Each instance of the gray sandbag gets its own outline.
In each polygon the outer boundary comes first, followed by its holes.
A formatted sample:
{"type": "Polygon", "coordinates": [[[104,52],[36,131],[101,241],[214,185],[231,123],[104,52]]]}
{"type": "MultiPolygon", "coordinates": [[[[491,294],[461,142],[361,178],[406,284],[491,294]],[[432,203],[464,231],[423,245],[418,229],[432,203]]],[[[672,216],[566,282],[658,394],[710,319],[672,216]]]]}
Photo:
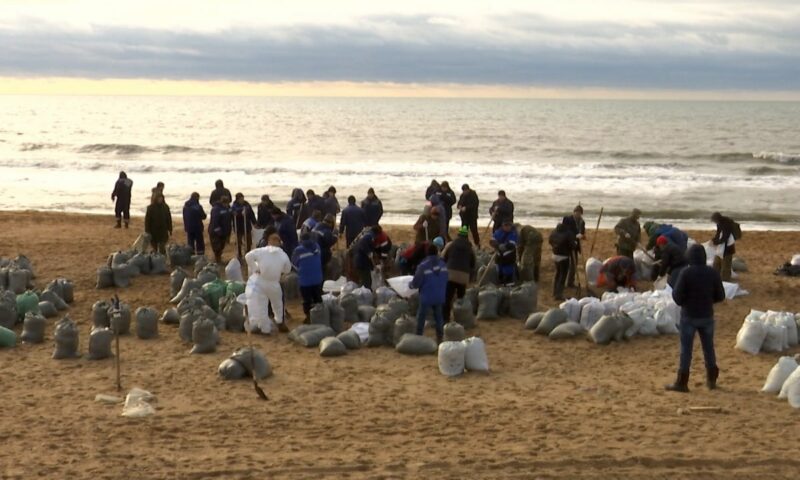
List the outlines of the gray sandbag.
{"type": "Polygon", "coordinates": [[[291,341],[299,343],[299,339],[300,335],[308,331],[315,330],[325,326],[317,325],[307,324],[299,325],[290,331],[287,337],[291,341]]]}
{"type": "Polygon", "coordinates": [[[324,268],[324,280],[335,280],[339,278],[343,273],[342,262],[340,258],[336,256],[333,256],[328,263],[324,268]]]}
{"type": "Polygon", "coordinates": [[[272,375],[272,368],[267,358],[258,348],[244,347],[234,351],[230,358],[240,363],[245,368],[246,374],[246,378],[252,378],[254,371],[256,379],[264,379],[272,375]]]}
{"type": "Polygon", "coordinates": [[[61,288],[63,293],[62,298],[68,305],[74,302],[74,286],[73,281],[63,278],[56,279],[61,286],[61,288]]]}
{"type": "Polygon", "coordinates": [[[481,290],[478,295],[478,305],[477,320],[492,320],[498,318],[498,309],[500,301],[500,295],[497,289],[491,286],[490,286],[481,290]]]}
{"type": "Polygon", "coordinates": [[[443,341],[448,341],[459,342],[465,339],[466,335],[465,328],[461,325],[455,322],[447,322],[444,327],[444,332],[443,341]]]}
{"type": "Polygon", "coordinates": [[[44,316],[29,311],[25,316],[23,323],[23,329],[21,335],[21,340],[26,343],[43,343],[45,336],[46,324],[46,320],[44,316]]]}
{"type": "Polygon", "coordinates": [[[111,267],[114,286],[118,288],[126,288],[130,286],[130,274],[129,269],[127,265],[115,265],[111,267]]]}
{"type": "Polygon", "coordinates": [[[337,337],[345,346],[349,350],[359,349],[361,346],[361,341],[359,336],[356,331],[351,330],[347,330],[338,334],[337,337]]]}
{"type": "Polygon", "coordinates": [[[55,287],[48,286],[46,290],[39,296],[40,301],[47,301],[53,304],[54,307],[59,311],[63,311],[68,309],[68,305],[56,292],[53,288],[55,287]]]}
{"type": "MultiPolygon", "coordinates": [[[[468,329],[474,328],[476,324],[474,309],[469,299],[466,296],[462,299],[456,299],[453,304],[452,311],[452,320],[462,326],[463,328],[468,329]]],[[[446,321],[450,319],[445,319],[446,321]]]]}
{"type": "Polygon", "coordinates": [[[408,313],[415,315],[418,311],[420,303],[419,298],[419,292],[415,291],[412,295],[409,296],[406,300],[408,307],[408,313]]]}
{"type": "Polygon", "coordinates": [[[734,256],[732,260],[731,267],[733,271],[739,273],[743,273],[748,272],[748,268],[745,261],[740,257],[734,256]]]}
{"type": "Polygon", "coordinates": [[[54,359],[60,359],[75,358],[80,356],[78,352],[79,346],[79,333],[77,325],[70,319],[69,314],[55,324],[54,337],[55,348],[52,357],[54,359]]]}
{"type": "Polygon", "coordinates": [[[140,339],[150,339],[158,336],[158,317],[157,312],[155,309],[147,307],[140,307],[135,311],[136,327],[136,336],[140,339]]]}
{"type": "Polygon", "coordinates": [[[122,251],[118,251],[110,255],[108,265],[113,268],[114,266],[123,265],[129,261],[131,257],[128,253],[122,251]]]}
{"type": "Polygon", "coordinates": [[[494,264],[486,266],[483,266],[478,269],[477,276],[477,280],[483,279],[479,286],[483,286],[489,284],[497,285],[499,281],[498,275],[497,268],[494,264]],[[488,272],[485,271],[488,269],[488,272]]]}
{"type": "Polygon", "coordinates": [[[230,292],[228,295],[221,300],[221,313],[225,320],[225,329],[229,331],[238,332],[244,331],[245,316],[244,311],[244,306],[236,300],[236,296],[230,292]]]}
{"type": "Polygon", "coordinates": [[[108,311],[112,306],[106,301],[102,300],[94,303],[92,307],[92,323],[93,327],[100,328],[110,327],[110,321],[108,311]]]}
{"type": "Polygon", "coordinates": [[[610,343],[612,339],[618,338],[620,333],[625,331],[623,321],[619,315],[605,315],[601,317],[589,331],[589,335],[593,342],[597,344],[604,345],[610,343]]]}
{"type": "Polygon", "coordinates": [[[201,272],[209,263],[208,259],[203,255],[192,256],[192,261],[194,266],[193,269],[193,274],[196,278],[201,272]]]}
{"type": "Polygon", "coordinates": [[[155,275],[160,274],[164,274],[168,273],[167,262],[165,256],[157,253],[149,254],[150,262],[150,274],[155,275]]]}
{"type": "Polygon", "coordinates": [[[309,316],[311,324],[316,324],[321,325],[330,326],[330,317],[329,312],[325,305],[321,303],[315,305],[310,309],[309,316]]]}
{"type": "Polygon", "coordinates": [[[166,324],[180,324],[180,315],[177,310],[178,309],[173,308],[169,308],[164,311],[161,317],[160,321],[166,324]]]}
{"type": "Polygon", "coordinates": [[[114,333],[121,335],[125,335],[130,333],[131,319],[132,317],[130,307],[127,303],[120,302],[119,307],[119,311],[116,313],[114,307],[110,307],[108,311],[109,327],[114,333]]]}
{"type": "Polygon", "coordinates": [[[182,315],[188,311],[193,309],[200,310],[205,306],[207,306],[205,301],[200,290],[192,290],[184,299],[179,302],[176,308],[179,314],[182,315]]]}
{"type": "Polygon", "coordinates": [[[370,322],[371,318],[375,315],[376,308],[370,305],[360,305],[358,308],[358,322],[370,322]]]}
{"type": "Polygon", "coordinates": [[[548,336],[555,327],[568,321],[568,317],[567,312],[559,308],[550,308],[544,315],[536,329],[535,333],[548,336]]]}
{"type": "Polygon", "coordinates": [[[31,275],[30,271],[13,266],[8,269],[8,290],[10,290],[16,294],[23,294],[27,289],[31,275]]]}
{"type": "Polygon", "coordinates": [[[497,313],[499,317],[508,317],[510,314],[510,300],[511,288],[506,286],[501,286],[497,288],[499,301],[497,313]]]}
{"type": "Polygon", "coordinates": [[[323,338],[335,336],[335,332],[328,326],[320,325],[308,325],[315,327],[314,329],[306,330],[297,335],[297,343],[298,343],[306,347],[317,347],[323,338]]]}
{"type": "Polygon", "coordinates": [[[387,345],[391,345],[392,339],[392,331],[394,323],[386,317],[382,315],[377,314],[369,321],[368,334],[368,338],[366,344],[369,347],[377,347],[387,345]]]}
{"type": "Polygon", "coordinates": [[[537,312],[529,315],[525,323],[525,329],[532,330],[536,330],[545,315],[545,312],[537,312]]]}
{"type": "Polygon", "coordinates": [[[243,365],[239,362],[231,358],[223,360],[218,367],[218,374],[225,380],[235,380],[244,378],[247,372],[243,365]]]}
{"type": "Polygon", "coordinates": [[[556,340],[576,337],[577,336],[585,332],[585,329],[578,323],[569,321],[561,324],[556,327],[552,330],[548,336],[552,340],[556,340]]]}
{"type": "Polygon", "coordinates": [[[203,268],[197,276],[196,279],[200,284],[201,286],[213,281],[217,280],[219,277],[216,265],[212,263],[203,268]]]}
{"type": "Polygon", "coordinates": [[[214,323],[215,327],[218,331],[224,331],[226,321],[225,317],[219,314],[211,308],[205,305],[202,309],[202,316],[210,320],[214,323]]]}
{"type": "Polygon", "coordinates": [[[187,272],[181,268],[176,268],[170,275],[170,297],[173,298],[180,292],[185,280],[190,277],[187,272]]]}
{"type": "Polygon", "coordinates": [[[191,265],[192,256],[193,252],[192,248],[187,245],[182,245],[170,244],[167,249],[167,254],[170,265],[174,267],[191,265]]]}
{"type": "Polygon", "coordinates": [[[284,293],[285,300],[290,301],[298,299],[300,297],[299,282],[298,276],[296,272],[291,272],[285,275],[281,278],[280,283],[284,293]]]}
{"type": "Polygon", "coordinates": [[[88,354],[87,358],[90,360],[99,360],[109,358],[112,356],[111,346],[114,338],[114,333],[108,328],[93,328],[89,337],[88,354]]]}
{"type": "Polygon", "coordinates": [[[141,253],[136,253],[128,262],[129,266],[137,270],[139,274],[145,275],[149,275],[151,271],[150,259],[149,256],[141,253]]]}
{"type": "Polygon", "coordinates": [[[375,294],[375,305],[384,305],[388,304],[391,299],[398,296],[396,292],[389,287],[381,286],[376,289],[375,294]]]}
{"type": "Polygon", "coordinates": [[[21,269],[28,271],[31,279],[36,277],[33,267],[32,263],[27,256],[21,254],[14,259],[12,263],[16,265],[21,269]]]}
{"type": "Polygon", "coordinates": [[[107,266],[102,266],[97,269],[97,274],[96,289],[112,288],[114,284],[113,272],[111,268],[107,266]]]}
{"type": "Polygon", "coordinates": [[[347,349],[343,342],[336,337],[333,336],[327,337],[321,340],[319,344],[320,356],[325,357],[335,357],[344,355],[347,353],[347,349]]]}
{"type": "Polygon", "coordinates": [[[59,279],[54,279],[45,286],[45,291],[49,291],[61,298],[64,299],[64,294],[63,285],[59,279]]]}
{"type": "Polygon", "coordinates": [[[58,312],[56,308],[51,301],[39,301],[38,306],[39,311],[45,318],[52,318],[57,316],[58,312]]]}
{"type": "Polygon", "coordinates": [[[420,335],[412,334],[405,334],[397,344],[395,348],[399,353],[413,355],[429,355],[436,354],[438,350],[438,345],[434,339],[420,335]]]}
{"type": "Polygon", "coordinates": [[[357,299],[352,293],[344,293],[339,298],[339,304],[342,308],[344,312],[344,321],[348,323],[355,323],[359,321],[359,317],[358,313],[359,307],[357,299]]]}
{"type": "Polygon", "coordinates": [[[470,303],[472,307],[473,311],[473,315],[477,314],[479,295],[479,288],[474,286],[466,289],[465,293],[465,297],[470,303]]]}
{"type": "Polygon", "coordinates": [[[178,332],[182,341],[187,342],[192,342],[192,334],[194,322],[202,318],[203,318],[201,310],[191,309],[181,315],[178,332]]]}
{"type": "MultiPolygon", "coordinates": [[[[0,265],[0,291],[6,290],[8,287],[8,270],[9,270],[7,265],[0,265]]],[[[0,260],[4,260],[1,257],[0,260]]]]}
{"type": "Polygon", "coordinates": [[[0,326],[12,330],[16,323],[18,318],[16,306],[16,296],[11,290],[0,290],[0,326]]]}
{"type": "Polygon", "coordinates": [[[512,289],[510,293],[509,302],[509,315],[513,318],[523,320],[527,318],[530,314],[536,310],[537,304],[537,288],[535,283],[525,283],[520,286],[512,289]]]}
{"type": "Polygon", "coordinates": [[[412,334],[416,333],[416,320],[406,315],[403,315],[394,322],[391,339],[392,343],[386,342],[388,346],[395,346],[404,335],[408,333],[412,334]]]}
{"type": "Polygon", "coordinates": [[[344,310],[341,306],[336,303],[325,304],[325,307],[328,311],[329,319],[331,328],[337,333],[341,332],[345,330],[344,323],[345,315],[344,310]]]}
{"type": "Polygon", "coordinates": [[[186,278],[183,283],[180,290],[174,297],[170,299],[170,303],[176,304],[180,304],[183,300],[193,292],[201,291],[202,285],[201,280],[195,279],[186,278]]]}
{"type": "Polygon", "coordinates": [[[206,354],[215,352],[218,338],[217,328],[212,320],[206,318],[202,318],[194,322],[192,329],[192,338],[193,346],[190,352],[192,354],[206,354]]]}
{"type": "Polygon", "coordinates": [[[396,297],[392,297],[386,305],[389,310],[396,313],[398,319],[400,315],[404,315],[412,313],[409,303],[404,299],[398,296],[394,296],[396,297]]]}

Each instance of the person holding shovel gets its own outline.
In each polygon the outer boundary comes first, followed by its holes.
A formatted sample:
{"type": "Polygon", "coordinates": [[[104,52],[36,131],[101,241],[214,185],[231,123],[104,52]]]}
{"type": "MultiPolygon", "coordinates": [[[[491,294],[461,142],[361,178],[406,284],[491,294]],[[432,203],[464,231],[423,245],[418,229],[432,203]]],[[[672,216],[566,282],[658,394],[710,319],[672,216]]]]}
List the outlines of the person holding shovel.
{"type": "Polygon", "coordinates": [[[640,209],[634,208],[630,216],[624,218],[619,221],[614,228],[614,231],[617,236],[617,240],[616,247],[618,255],[628,257],[632,259],[634,252],[639,245],[641,236],[641,228],[639,221],[642,213],[640,209]]]}

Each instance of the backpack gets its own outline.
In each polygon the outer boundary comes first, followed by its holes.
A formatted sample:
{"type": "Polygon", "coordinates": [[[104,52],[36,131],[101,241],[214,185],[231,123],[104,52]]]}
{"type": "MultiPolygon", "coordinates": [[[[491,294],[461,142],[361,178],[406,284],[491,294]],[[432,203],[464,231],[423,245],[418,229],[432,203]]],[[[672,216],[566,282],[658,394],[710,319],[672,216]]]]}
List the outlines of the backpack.
{"type": "Polygon", "coordinates": [[[732,234],[734,238],[734,240],[738,240],[737,241],[741,239],[743,234],[742,235],[741,225],[737,222],[733,221],[732,224],[733,225],[732,230],[732,234]]]}

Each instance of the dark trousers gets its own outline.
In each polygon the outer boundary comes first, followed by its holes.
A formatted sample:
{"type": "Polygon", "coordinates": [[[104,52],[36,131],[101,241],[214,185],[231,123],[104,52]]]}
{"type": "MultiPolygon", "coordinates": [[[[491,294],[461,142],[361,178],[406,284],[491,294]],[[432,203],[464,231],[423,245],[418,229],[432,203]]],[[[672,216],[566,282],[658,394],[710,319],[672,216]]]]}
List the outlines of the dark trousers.
{"type": "Polygon", "coordinates": [[[215,235],[210,235],[210,241],[213,253],[214,253],[216,263],[220,263],[222,260],[222,254],[226,245],[228,242],[229,237],[225,236],[226,237],[215,235]]]}
{"type": "Polygon", "coordinates": [[[199,232],[187,232],[187,244],[196,254],[200,255],[204,254],[205,248],[204,235],[202,230],[199,232]]]}
{"type": "Polygon", "coordinates": [[[151,240],[151,247],[153,252],[155,253],[159,253],[163,255],[167,254],[166,253],[166,241],[157,241],[153,240],[152,242],[151,240]]]}
{"type": "Polygon", "coordinates": [[[358,274],[358,278],[361,284],[365,287],[371,289],[372,287],[372,272],[370,269],[362,268],[357,269],[358,274]]]}
{"type": "Polygon", "coordinates": [[[633,258],[634,250],[634,248],[627,248],[618,246],[616,247],[617,255],[624,256],[631,258],[633,258]]]}
{"type": "Polygon", "coordinates": [[[715,327],[713,318],[709,319],[697,319],[681,318],[680,325],[680,358],[679,371],[688,374],[691,364],[693,352],[693,344],[695,333],[699,335],[705,361],[706,369],[710,371],[717,367],[714,346],[714,331],[715,327]]]}
{"type": "Polygon", "coordinates": [[[463,299],[466,291],[466,286],[462,284],[450,281],[448,281],[446,289],[446,296],[443,308],[443,318],[444,322],[449,322],[453,302],[456,295],[458,299],[463,299]]]}
{"type": "Polygon", "coordinates": [[[437,339],[440,340],[443,338],[443,328],[444,324],[443,319],[443,306],[440,304],[431,305],[420,302],[417,314],[417,329],[416,333],[419,335],[423,335],[428,310],[433,309],[437,339]]]}
{"type": "Polygon", "coordinates": [[[577,265],[578,253],[577,251],[573,251],[569,259],[569,263],[566,282],[568,286],[575,286],[575,278],[577,265]]]}
{"type": "Polygon", "coordinates": [[[477,222],[477,218],[466,218],[466,219],[462,217],[461,222],[461,226],[464,227],[464,226],[468,227],[473,239],[473,243],[477,246],[480,246],[480,240],[477,222]]]}
{"type": "Polygon", "coordinates": [[[130,204],[122,204],[118,201],[115,205],[115,217],[118,219],[124,218],[126,222],[130,220],[130,204]]]}
{"type": "Polygon", "coordinates": [[[243,255],[250,251],[252,247],[252,237],[249,231],[246,232],[242,231],[237,231],[236,236],[237,234],[238,254],[238,258],[243,258],[243,255]],[[242,252],[243,247],[247,248],[243,251],[242,252]]]}
{"type": "Polygon", "coordinates": [[[563,259],[565,260],[556,261],[555,264],[556,270],[554,278],[553,290],[553,294],[556,299],[560,299],[563,298],[563,294],[567,278],[569,266],[569,259],[563,259]]]}
{"type": "Polygon", "coordinates": [[[303,301],[303,310],[306,315],[308,315],[313,305],[320,303],[322,303],[322,284],[316,284],[318,285],[304,286],[300,286],[300,291],[303,301]]]}

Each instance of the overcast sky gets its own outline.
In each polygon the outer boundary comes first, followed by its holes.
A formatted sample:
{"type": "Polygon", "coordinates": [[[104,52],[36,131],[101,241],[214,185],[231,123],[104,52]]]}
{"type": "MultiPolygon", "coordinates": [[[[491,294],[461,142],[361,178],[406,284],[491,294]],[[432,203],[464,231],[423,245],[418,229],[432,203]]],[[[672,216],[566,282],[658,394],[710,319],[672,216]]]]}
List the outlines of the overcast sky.
{"type": "Polygon", "coordinates": [[[97,1],[0,1],[0,78],[54,77],[267,82],[388,82],[397,83],[487,85],[516,87],[693,90],[800,91],[800,0],[728,1],[616,0],[571,1],[497,0],[490,2],[404,0],[393,2],[342,0],[308,1],[177,0],[97,1]]]}

